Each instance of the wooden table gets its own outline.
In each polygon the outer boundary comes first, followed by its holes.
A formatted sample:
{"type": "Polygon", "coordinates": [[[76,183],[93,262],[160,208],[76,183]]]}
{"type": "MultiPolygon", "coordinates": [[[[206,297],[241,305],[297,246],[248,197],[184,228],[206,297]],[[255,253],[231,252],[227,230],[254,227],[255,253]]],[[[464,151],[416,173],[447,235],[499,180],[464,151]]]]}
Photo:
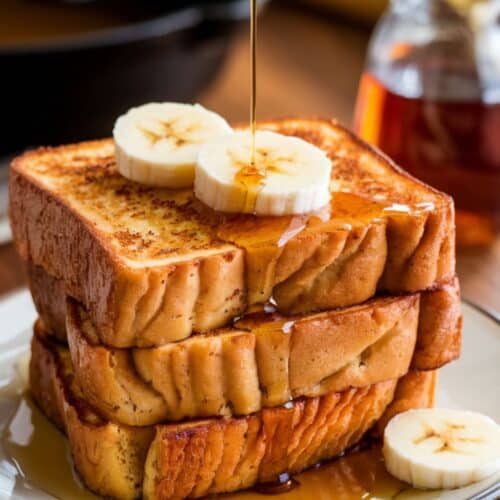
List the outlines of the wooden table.
{"type": "MultiPolygon", "coordinates": [[[[347,25],[323,14],[319,15],[278,3],[270,6],[262,15],[259,25],[259,52],[258,115],[261,119],[282,116],[334,116],[347,125],[351,123],[351,117],[369,34],[366,29],[347,25]]],[[[246,31],[242,31],[235,39],[226,65],[216,81],[200,98],[201,103],[218,111],[232,121],[244,121],[248,119],[249,109],[249,90],[248,37],[246,31]]],[[[500,315],[500,237],[489,249],[458,256],[458,269],[464,297],[500,315]]],[[[0,295],[25,284],[21,265],[11,245],[0,247],[0,295]]]]}

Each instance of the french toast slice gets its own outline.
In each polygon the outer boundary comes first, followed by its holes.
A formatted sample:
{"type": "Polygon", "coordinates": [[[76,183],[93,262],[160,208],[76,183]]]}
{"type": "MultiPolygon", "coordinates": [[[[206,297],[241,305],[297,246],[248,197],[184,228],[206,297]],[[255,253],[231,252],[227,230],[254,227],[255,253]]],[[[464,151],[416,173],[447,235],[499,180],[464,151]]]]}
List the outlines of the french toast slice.
{"type": "MultiPolygon", "coordinates": [[[[454,280],[438,289],[411,295],[373,299],[363,305],[317,314],[283,317],[275,313],[250,314],[235,322],[233,327],[196,335],[182,341],[155,348],[119,349],[103,346],[83,307],[69,299],[67,318],[69,344],[76,377],[88,402],[108,419],[131,425],[149,425],[164,420],[179,420],[192,417],[242,415],[282,404],[301,396],[319,396],[333,391],[338,392],[351,387],[360,387],[403,376],[410,367],[421,370],[433,370],[457,358],[460,352],[461,326],[460,302],[457,281],[454,280]]],[[[50,325],[64,323],[64,288],[42,270],[30,267],[31,289],[43,323],[50,332],[50,325]]],[[[60,337],[66,341],[64,324],[60,337]]]]}
{"type": "Polygon", "coordinates": [[[369,429],[383,430],[382,424],[399,410],[433,406],[437,372],[410,372],[401,379],[382,382],[364,388],[352,389],[315,398],[303,398],[281,407],[262,410],[250,416],[211,419],[144,427],[132,427],[105,421],[88,406],[74,378],[68,349],[50,338],[38,323],[35,327],[30,368],[31,393],[42,411],[67,434],[76,470],[90,489],[106,498],[164,500],[194,498],[248,488],[258,483],[276,480],[284,472],[295,474],[323,460],[332,458],[358,442],[369,429]]]}
{"type": "Polygon", "coordinates": [[[10,212],[14,239],[21,255],[65,283],[66,293],[85,305],[103,343],[117,347],[147,347],[185,339],[193,332],[204,332],[223,326],[253,305],[273,300],[283,314],[305,313],[362,303],[379,291],[393,293],[416,292],[454,278],[454,212],[452,200],[409,176],[381,154],[358,139],[334,121],[293,119],[261,123],[258,127],[304,138],[327,152],[332,161],[331,204],[320,213],[289,217],[256,217],[249,215],[223,215],[214,213],[195,199],[192,190],[154,189],[130,182],[117,173],[112,140],[105,140],[31,151],[13,160],[10,177],[10,212]]]}
{"type": "Polygon", "coordinates": [[[182,341],[155,348],[131,350],[106,348],[92,343],[95,332],[82,308],[73,303],[69,303],[67,323],[70,351],[76,378],[87,401],[107,419],[130,425],[148,425],[164,421],[177,421],[195,417],[247,415],[268,407],[276,407],[302,396],[313,397],[399,378],[408,372],[416,340],[419,303],[417,295],[398,300],[389,300],[348,313],[327,316],[297,323],[284,331],[282,322],[270,323],[252,330],[217,331],[212,335],[198,335],[182,341]]]}

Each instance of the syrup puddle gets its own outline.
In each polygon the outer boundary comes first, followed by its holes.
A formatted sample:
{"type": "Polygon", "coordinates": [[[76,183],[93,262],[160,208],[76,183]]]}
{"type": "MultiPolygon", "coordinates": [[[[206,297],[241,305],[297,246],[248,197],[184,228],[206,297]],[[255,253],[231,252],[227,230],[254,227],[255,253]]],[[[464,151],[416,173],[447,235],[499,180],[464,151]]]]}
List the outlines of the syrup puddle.
{"type": "Polygon", "coordinates": [[[2,437],[0,453],[0,498],[15,498],[45,500],[56,498],[63,500],[94,500],[98,498],[84,488],[74,471],[66,438],[42,414],[26,393],[27,381],[27,368],[29,356],[25,353],[16,364],[14,372],[10,380],[3,380],[0,389],[0,414],[2,422],[0,426],[2,437]]]}
{"type": "MultiPolygon", "coordinates": [[[[15,498],[48,500],[54,497],[63,500],[94,500],[98,498],[85,489],[74,471],[66,439],[41,413],[26,393],[28,357],[25,353],[16,364],[14,373],[0,381],[0,428],[2,435],[0,450],[0,498],[15,498]]],[[[224,495],[220,499],[249,500],[261,500],[270,494],[283,500],[304,500],[314,498],[325,500],[428,500],[437,498],[436,493],[415,491],[389,475],[384,466],[379,447],[350,453],[336,460],[298,475],[286,484],[267,485],[267,489],[224,495]]]]}
{"type": "Polygon", "coordinates": [[[20,477],[27,479],[35,486],[60,499],[90,500],[97,498],[82,486],[74,471],[66,439],[41,413],[28,396],[22,396],[16,413],[3,433],[3,446],[7,455],[12,458],[20,477]]]}
{"type": "MultiPolygon", "coordinates": [[[[308,499],[335,500],[376,500],[396,499],[405,498],[400,495],[410,487],[390,476],[385,469],[379,448],[375,447],[371,449],[351,453],[319,468],[314,468],[295,477],[298,485],[287,492],[276,495],[282,500],[304,500],[308,499]]],[[[262,500],[263,496],[253,492],[237,495],[238,500],[262,500]]]]}

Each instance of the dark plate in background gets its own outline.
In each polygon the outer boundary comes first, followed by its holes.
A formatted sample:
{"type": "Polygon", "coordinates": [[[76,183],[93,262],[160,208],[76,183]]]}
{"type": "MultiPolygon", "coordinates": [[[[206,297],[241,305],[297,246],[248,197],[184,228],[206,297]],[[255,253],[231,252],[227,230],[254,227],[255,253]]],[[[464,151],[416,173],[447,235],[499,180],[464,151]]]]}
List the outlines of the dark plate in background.
{"type": "Polygon", "coordinates": [[[232,33],[240,21],[249,19],[249,0],[226,0],[183,2],[163,2],[150,0],[142,2],[140,20],[122,25],[100,28],[96,31],[14,44],[0,42],[1,100],[2,118],[0,122],[0,157],[37,145],[54,145],[110,135],[112,125],[117,116],[131,106],[150,101],[172,100],[190,102],[210,83],[224,59],[232,33]]]}

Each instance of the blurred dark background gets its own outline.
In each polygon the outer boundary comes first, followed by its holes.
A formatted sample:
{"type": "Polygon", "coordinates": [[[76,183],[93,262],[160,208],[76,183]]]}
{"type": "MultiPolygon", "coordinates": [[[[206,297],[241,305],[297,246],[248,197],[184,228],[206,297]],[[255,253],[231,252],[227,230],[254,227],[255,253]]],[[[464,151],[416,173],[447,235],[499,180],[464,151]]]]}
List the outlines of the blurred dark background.
{"type": "MultiPolygon", "coordinates": [[[[191,101],[205,99],[230,119],[246,119],[248,68],[246,46],[234,42],[234,34],[246,35],[250,0],[179,0],[166,2],[158,0],[0,0],[0,58],[3,119],[0,123],[0,157],[42,144],[57,144],[109,135],[115,117],[135,104],[164,100],[191,101]],[[234,74],[238,79],[218,102],[207,90],[220,70],[230,50],[230,62],[236,57],[241,65],[234,74]]],[[[343,0],[282,1],[269,6],[269,0],[260,0],[262,19],[260,29],[260,96],[266,100],[267,85],[276,85],[267,78],[281,68],[290,92],[279,92],[280,86],[276,86],[271,108],[265,100],[258,104],[261,117],[292,113],[333,114],[349,122],[370,27],[383,9],[385,1],[351,2],[343,0]],[[316,85],[307,100],[295,92],[304,78],[314,78],[316,85]],[[327,108],[320,104],[323,95],[334,97],[327,108]],[[317,11],[329,14],[322,22],[317,11]]],[[[228,65],[221,74],[227,74],[228,65]]]]}
{"type": "Polygon", "coordinates": [[[134,104],[158,100],[188,101],[196,98],[201,90],[209,84],[224,60],[232,34],[241,21],[248,18],[247,0],[187,1],[162,2],[154,0],[91,0],[84,2],[57,0],[0,0],[0,66],[2,70],[2,111],[0,155],[15,152],[27,146],[63,143],[108,135],[115,118],[134,104]]]}

